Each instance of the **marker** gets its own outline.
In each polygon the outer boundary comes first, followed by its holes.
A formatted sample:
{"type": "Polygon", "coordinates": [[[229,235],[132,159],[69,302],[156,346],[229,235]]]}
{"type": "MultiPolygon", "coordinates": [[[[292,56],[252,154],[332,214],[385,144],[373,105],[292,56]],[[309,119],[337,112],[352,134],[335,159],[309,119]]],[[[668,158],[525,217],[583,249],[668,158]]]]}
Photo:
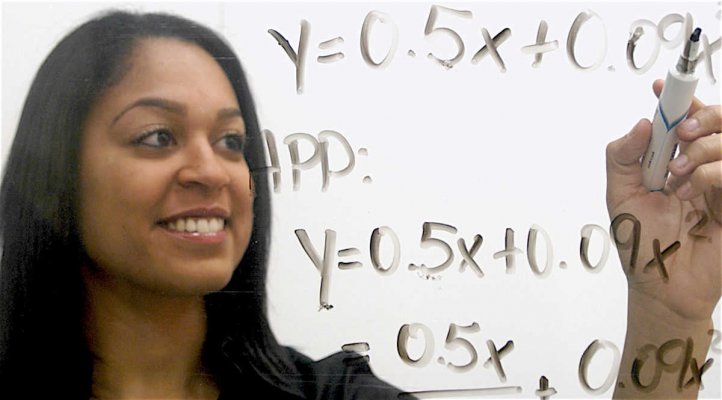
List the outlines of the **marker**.
{"type": "Polygon", "coordinates": [[[701,28],[696,28],[685,45],[675,69],[669,69],[652,124],[652,137],[647,151],[642,160],[643,185],[651,191],[659,191],[664,189],[668,172],[668,163],[674,158],[679,140],[676,133],[676,128],[686,117],[690,107],[698,80],[694,73],[698,57],[701,28]]]}

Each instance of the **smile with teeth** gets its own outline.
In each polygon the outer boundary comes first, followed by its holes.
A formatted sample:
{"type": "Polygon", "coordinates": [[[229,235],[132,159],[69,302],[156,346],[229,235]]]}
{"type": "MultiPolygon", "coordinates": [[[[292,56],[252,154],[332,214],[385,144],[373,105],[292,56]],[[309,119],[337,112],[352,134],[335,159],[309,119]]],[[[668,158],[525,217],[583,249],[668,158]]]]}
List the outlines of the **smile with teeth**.
{"type": "Polygon", "coordinates": [[[222,218],[194,218],[191,217],[187,218],[180,218],[176,220],[167,222],[164,224],[170,231],[202,234],[213,234],[222,231],[225,227],[225,220],[222,218]]]}

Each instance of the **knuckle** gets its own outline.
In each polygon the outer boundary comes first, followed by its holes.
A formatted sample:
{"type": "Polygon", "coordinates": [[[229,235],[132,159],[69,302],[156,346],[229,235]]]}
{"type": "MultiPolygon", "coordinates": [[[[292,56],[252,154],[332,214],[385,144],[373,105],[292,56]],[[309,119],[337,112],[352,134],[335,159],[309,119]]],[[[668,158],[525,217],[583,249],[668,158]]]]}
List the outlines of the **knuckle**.
{"type": "Polygon", "coordinates": [[[699,158],[706,159],[708,155],[710,155],[713,149],[712,150],[713,145],[710,140],[707,139],[710,137],[705,137],[698,140],[694,143],[695,153],[699,154],[699,158]]]}
{"type": "Polygon", "coordinates": [[[712,163],[699,166],[692,175],[692,180],[695,185],[699,187],[703,187],[709,185],[713,182],[714,176],[714,171],[715,167],[712,163]]]}
{"type": "Polygon", "coordinates": [[[702,111],[703,120],[709,124],[709,129],[715,132],[722,132],[722,105],[714,105],[705,107],[702,111]]]}
{"type": "Polygon", "coordinates": [[[691,143],[686,152],[687,152],[688,157],[698,163],[713,161],[718,160],[722,158],[722,135],[716,134],[703,137],[700,138],[691,143]]]}

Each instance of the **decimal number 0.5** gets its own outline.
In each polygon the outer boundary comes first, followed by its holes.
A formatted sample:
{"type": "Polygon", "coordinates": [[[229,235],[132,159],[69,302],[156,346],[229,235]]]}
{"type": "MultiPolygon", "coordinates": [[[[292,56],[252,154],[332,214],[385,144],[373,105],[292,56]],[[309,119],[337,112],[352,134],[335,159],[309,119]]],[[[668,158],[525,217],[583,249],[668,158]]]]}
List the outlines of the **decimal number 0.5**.
{"type": "MultiPolygon", "coordinates": [[[[424,367],[433,359],[435,351],[435,341],[431,329],[427,326],[420,323],[404,324],[400,329],[397,338],[397,350],[402,361],[408,365],[416,367],[424,367]],[[413,358],[410,353],[409,346],[411,339],[422,340],[424,344],[423,351],[420,356],[413,358]]],[[[465,372],[473,368],[478,363],[478,354],[472,343],[460,335],[480,332],[479,323],[473,322],[469,325],[459,325],[452,322],[449,326],[444,344],[444,348],[449,352],[454,352],[461,350],[468,354],[468,362],[460,365],[452,362],[446,362],[447,368],[457,372],[465,372]]],[[[439,362],[443,363],[443,357],[438,357],[439,362]]]]}

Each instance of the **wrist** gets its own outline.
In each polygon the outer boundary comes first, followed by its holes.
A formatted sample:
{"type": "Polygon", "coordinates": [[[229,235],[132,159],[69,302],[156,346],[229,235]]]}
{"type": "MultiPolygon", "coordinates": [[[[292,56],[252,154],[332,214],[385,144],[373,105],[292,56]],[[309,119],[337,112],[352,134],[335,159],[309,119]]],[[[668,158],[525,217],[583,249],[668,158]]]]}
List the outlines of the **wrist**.
{"type": "Polygon", "coordinates": [[[658,300],[630,289],[628,304],[627,331],[615,394],[615,398],[659,398],[692,399],[696,398],[705,372],[712,363],[706,359],[711,340],[712,319],[690,319],[671,310],[658,300]]]}
{"type": "Polygon", "coordinates": [[[659,339],[682,338],[689,336],[707,335],[709,330],[713,328],[712,316],[702,317],[691,317],[683,315],[671,309],[658,299],[647,294],[630,288],[628,295],[627,322],[627,337],[639,333],[651,339],[659,336],[659,339]]]}

